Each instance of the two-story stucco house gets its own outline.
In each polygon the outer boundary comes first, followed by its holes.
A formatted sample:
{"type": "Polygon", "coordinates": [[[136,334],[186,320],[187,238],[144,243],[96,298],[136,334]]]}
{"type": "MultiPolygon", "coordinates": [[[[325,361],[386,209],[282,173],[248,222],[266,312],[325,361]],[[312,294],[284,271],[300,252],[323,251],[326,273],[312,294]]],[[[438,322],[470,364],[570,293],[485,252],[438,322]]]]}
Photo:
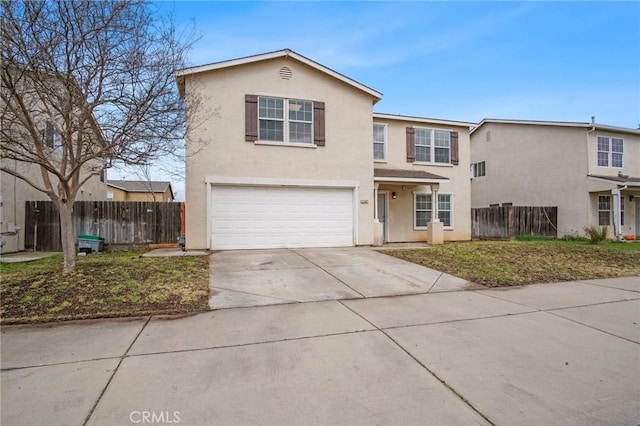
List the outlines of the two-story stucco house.
{"type": "Polygon", "coordinates": [[[179,87],[188,104],[190,95],[197,94],[203,105],[188,120],[199,124],[188,128],[186,172],[186,246],[191,249],[233,249],[370,245],[387,241],[470,240],[469,123],[379,114],[374,114],[372,108],[381,98],[381,93],[288,49],[264,54],[185,69],[176,73],[179,87]]]}
{"type": "Polygon", "coordinates": [[[610,227],[609,236],[640,235],[640,130],[589,123],[484,119],[471,133],[472,207],[486,207],[493,204],[513,203],[518,206],[558,206],[558,236],[575,234],[584,235],[584,228],[593,225],[610,227]]]}

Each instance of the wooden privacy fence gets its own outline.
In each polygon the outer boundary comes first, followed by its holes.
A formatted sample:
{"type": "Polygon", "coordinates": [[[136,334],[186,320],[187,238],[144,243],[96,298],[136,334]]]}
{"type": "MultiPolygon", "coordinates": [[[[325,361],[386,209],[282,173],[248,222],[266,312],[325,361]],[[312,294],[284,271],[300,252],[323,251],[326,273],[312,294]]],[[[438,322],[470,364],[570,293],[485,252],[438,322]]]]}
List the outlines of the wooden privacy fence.
{"type": "MultiPolygon", "coordinates": [[[[73,221],[75,235],[97,235],[105,239],[105,244],[129,246],[144,245],[151,243],[176,243],[182,231],[181,222],[182,203],[158,202],[83,201],[82,201],[74,203],[73,221]]],[[[34,248],[35,241],[37,251],[62,251],[59,214],[52,201],[27,201],[25,208],[25,248],[34,248]]]]}
{"type": "Polygon", "coordinates": [[[496,207],[478,208],[471,209],[472,233],[472,239],[512,239],[522,235],[557,237],[557,221],[558,207],[552,207],[497,206],[496,207]]]}

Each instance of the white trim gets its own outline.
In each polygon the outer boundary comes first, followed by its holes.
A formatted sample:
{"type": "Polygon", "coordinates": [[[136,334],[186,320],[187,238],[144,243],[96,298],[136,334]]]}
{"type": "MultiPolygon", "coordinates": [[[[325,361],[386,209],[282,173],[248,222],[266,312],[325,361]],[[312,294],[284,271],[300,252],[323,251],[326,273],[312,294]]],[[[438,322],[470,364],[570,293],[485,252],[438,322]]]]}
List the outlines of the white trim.
{"type": "Polygon", "coordinates": [[[286,142],[270,141],[257,140],[253,143],[256,145],[267,146],[294,147],[301,148],[310,148],[314,149],[318,146],[314,143],[296,143],[286,142]]]}
{"type": "Polygon", "coordinates": [[[282,57],[294,59],[315,69],[329,75],[370,95],[378,101],[383,97],[381,93],[367,86],[341,74],[312,60],[305,57],[289,49],[285,49],[276,51],[240,58],[177,70],[175,74],[176,78],[179,79],[185,76],[205,72],[258,62],[282,57]]]}
{"type": "Polygon", "coordinates": [[[437,163],[429,162],[415,161],[411,164],[422,166],[426,166],[445,167],[454,167],[453,164],[449,163],[437,163]]]}
{"type": "Polygon", "coordinates": [[[624,142],[624,138],[615,136],[608,135],[596,134],[596,140],[595,138],[596,146],[596,167],[601,168],[620,169],[624,169],[624,148],[625,144],[624,142]],[[619,154],[622,156],[622,166],[613,166],[613,154],[614,156],[613,147],[613,139],[617,139],[622,141],[623,150],[622,153],[614,153],[619,154]],[[608,141],[607,147],[607,151],[600,151],[598,148],[598,138],[606,138],[608,141]],[[607,165],[605,166],[598,164],[598,154],[602,152],[607,154],[607,165]]]}
{"type": "Polygon", "coordinates": [[[423,183],[427,184],[434,183],[448,183],[451,181],[447,178],[440,179],[430,178],[412,178],[390,177],[374,177],[374,182],[393,182],[416,183],[423,183]]]}
{"type": "Polygon", "coordinates": [[[307,180],[291,179],[269,178],[245,177],[233,177],[211,176],[205,176],[205,183],[213,185],[258,186],[283,186],[302,187],[335,188],[359,188],[360,184],[358,181],[344,181],[322,180],[307,180]]]}
{"type": "MultiPolygon", "coordinates": [[[[373,125],[374,128],[377,124],[379,126],[383,126],[384,142],[383,141],[384,149],[384,158],[382,159],[376,159],[374,153],[374,157],[373,159],[374,163],[387,163],[388,161],[388,125],[389,124],[376,122],[374,120],[373,125]]],[[[372,139],[372,143],[375,145],[376,141],[372,139]]],[[[374,152],[375,154],[375,149],[374,152]]]]}
{"type": "Polygon", "coordinates": [[[509,124],[528,125],[551,126],[566,127],[581,128],[604,131],[640,135],[640,129],[635,129],[583,122],[569,122],[547,121],[523,120],[497,119],[483,119],[477,126],[472,129],[470,133],[472,134],[485,124],[489,123],[494,124],[509,124]]]}
{"type": "MultiPolygon", "coordinates": [[[[595,181],[606,183],[619,186],[640,187],[640,182],[632,181],[620,181],[614,180],[614,179],[613,175],[610,180],[605,177],[601,177],[591,176],[587,175],[588,179],[595,181]]],[[[597,191],[591,191],[594,192],[599,192],[597,191]]],[[[600,168],[604,168],[606,167],[602,167],[600,168]]]]}
{"type": "Polygon", "coordinates": [[[207,249],[211,249],[213,246],[213,238],[212,231],[213,227],[212,218],[212,186],[210,182],[205,182],[206,188],[206,205],[205,209],[206,219],[207,244],[207,249]]]}
{"type": "Polygon", "coordinates": [[[373,119],[383,119],[400,121],[425,123],[439,125],[451,126],[455,126],[467,128],[478,125],[477,123],[457,121],[453,120],[447,120],[431,118],[411,116],[397,115],[393,114],[373,112],[373,119]]]}

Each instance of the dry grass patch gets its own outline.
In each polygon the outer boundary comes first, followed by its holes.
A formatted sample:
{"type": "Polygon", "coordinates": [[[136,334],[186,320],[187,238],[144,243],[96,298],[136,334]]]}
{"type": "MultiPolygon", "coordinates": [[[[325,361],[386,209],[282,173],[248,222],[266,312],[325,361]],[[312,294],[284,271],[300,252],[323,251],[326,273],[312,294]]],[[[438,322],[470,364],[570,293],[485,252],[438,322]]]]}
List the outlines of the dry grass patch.
{"type": "Polygon", "coordinates": [[[615,243],[599,245],[590,245],[558,241],[534,242],[511,241],[507,242],[473,241],[475,242],[449,243],[428,249],[384,250],[387,254],[478,283],[490,287],[508,286],[541,283],[640,275],[640,251],[635,250],[635,246],[619,250],[615,243]]]}
{"type": "Polygon", "coordinates": [[[208,310],[209,282],[209,261],[207,256],[187,256],[164,258],[142,258],[140,252],[120,252],[122,253],[96,254],[78,258],[77,267],[74,273],[64,276],[61,271],[62,255],[57,255],[49,258],[23,264],[0,264],[2,279],[0,285],[1,307],[1,324],[45,322],[78,319],[198,312],[208,310]]]}

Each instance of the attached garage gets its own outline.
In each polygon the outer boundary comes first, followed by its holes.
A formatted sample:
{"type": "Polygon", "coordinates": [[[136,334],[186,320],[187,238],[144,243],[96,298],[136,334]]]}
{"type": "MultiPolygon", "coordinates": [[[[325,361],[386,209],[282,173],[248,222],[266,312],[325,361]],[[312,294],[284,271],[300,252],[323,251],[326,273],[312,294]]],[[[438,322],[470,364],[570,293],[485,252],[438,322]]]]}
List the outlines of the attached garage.
{"type": "Polygon", "coordinates": [[[251,249],[274,248],[330,247],[354,245],[354,187],[262,186],[211,185],[210,241],[212,249],[251,249]]]}

